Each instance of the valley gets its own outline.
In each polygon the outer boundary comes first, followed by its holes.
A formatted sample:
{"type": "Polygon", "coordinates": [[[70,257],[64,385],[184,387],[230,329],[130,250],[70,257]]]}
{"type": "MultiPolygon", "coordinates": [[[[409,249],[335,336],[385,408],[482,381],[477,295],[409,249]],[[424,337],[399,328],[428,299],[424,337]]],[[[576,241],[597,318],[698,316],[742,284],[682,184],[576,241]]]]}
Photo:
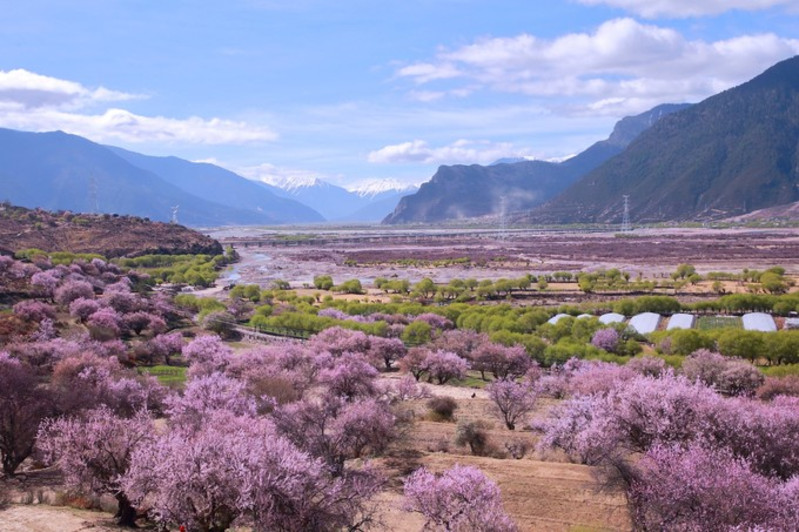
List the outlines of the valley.
{"type": "Polygon", "coordinates": [[[396,229],[369,227],[361,229],[277,229],[262,231],[255,228],[242,228],[239,232],[229,228],[209,233],[224,244],[234,246],[243,259],[235,271],[241,276],[237,282],[265,285],[276,279],[288,281],[298,288],[311,283],[314,276],[328,274],[336,280],[356,278],[369,285],[376,277],[396,275],[415,283],[425,277],[444,284],[455,278],[495,279],[516,277],[530,273],[549,273],[563,270],[576,272],[615,268],[648,278],[664,278],[681,263],[692,263],[700,273],[749,269],[765,269],[780,264],[793,274],[799,274],[799,233],[791,228],[749,229],[642,228],[630,232],[555,230],[511,230],[507,231],[462,229],[396,229]]]}

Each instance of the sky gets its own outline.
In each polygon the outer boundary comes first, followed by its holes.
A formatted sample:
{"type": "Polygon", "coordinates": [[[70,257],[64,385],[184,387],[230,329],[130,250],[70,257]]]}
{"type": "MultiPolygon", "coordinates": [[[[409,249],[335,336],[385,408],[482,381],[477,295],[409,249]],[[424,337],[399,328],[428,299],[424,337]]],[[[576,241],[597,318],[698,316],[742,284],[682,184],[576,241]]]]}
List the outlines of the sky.
{"type": "Polygon", "coordinates": [[[380,179],[415,185],[428,180],[441,164],[488,164],[505,156],[561,160],[608,136],[617,120],[664,103],[696,102],[752,78],[776,62],[799,54],[799,0],[399,0],[126,0],[27,0],[5,3],[0,21],[0,127],[31,131],[60,130],[146,154],[213,162],[252,179],[317,178],[351,188],[380,179]]]}

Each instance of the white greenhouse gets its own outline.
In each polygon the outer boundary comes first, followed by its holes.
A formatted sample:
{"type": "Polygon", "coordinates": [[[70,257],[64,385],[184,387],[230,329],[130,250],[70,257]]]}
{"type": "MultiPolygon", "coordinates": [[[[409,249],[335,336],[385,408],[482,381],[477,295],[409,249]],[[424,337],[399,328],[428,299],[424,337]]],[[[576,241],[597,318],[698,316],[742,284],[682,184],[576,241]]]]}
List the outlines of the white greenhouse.
{"type": "Polygon", "coordinates": [[[745,314],[742,316],[743,328],[750,331],[775,332],[777,328],[775,321],[771,315],[764,313],[754,312],[745,314]]]}
{"type": "Polygon", "coordinates": [[[607,313],[600,316],[599,320],[601,323],[606,325],[614,323],[623,323],[626,319],[624,315],[617,313],[607,313]]]}
{"type": "Polygon", "coordinates": [[[696,319],[695,315],[683,313],[679,313],[671,316],[667,326],[667,330],[682,329],[690,329],[694,326],[696,319]]]}
{"type": "Polygon", "coordinates": [[[646,312],[633,316],[629,321],[628,326],[640,334],[647,334],[657,330],[661,317],[658,313],[646,312]]]}
{"type": "Polygon", "coordinates": [[[557,324],[560,320],[564,318],[569,317],[569,315],[564,313],[559,313],[554,316],[548,320],[548,323],[553,325],[557,324]]]}

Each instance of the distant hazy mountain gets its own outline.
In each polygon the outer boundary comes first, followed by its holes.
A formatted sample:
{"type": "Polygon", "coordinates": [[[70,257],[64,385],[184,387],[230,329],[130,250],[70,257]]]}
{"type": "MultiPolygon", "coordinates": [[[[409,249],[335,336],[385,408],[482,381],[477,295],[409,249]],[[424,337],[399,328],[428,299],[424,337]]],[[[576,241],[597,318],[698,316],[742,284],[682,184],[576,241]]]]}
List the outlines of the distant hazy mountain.
{"type": "Polygon", "coordinates": [[[623,214],[623,195],[629,195],[629,212],[631,220],[641,222],[695,220],[724,218],[799,200],[799,55],[777,64],[743,85],[725,91],[687,109],[663,118],[633,141],[626,150],[588,174],[558,197],[524,218],[531,222],[620,222],[623,214]]]}
{"type": "Polygon", "coordinates": [[[533,160],[522,157],[504,157],[506,158],[501,158],[489,164],[489,166],[493,166],[501,164],[513,164],[530,160],[533,160]]]}
{"type": "Polygon", "coordinates": [[[393,211],[402,196],[416,192],[416,188],[389,181],[375,181],[355,190],[349,190],[329,183],[317,178],[288,179],[272,182],[271,186],[276,187],[279,194],[298,201],[321,213],[328,221],[345,222],[378,222],[393,211]]]}
{"type": "Polygon", "coordinates": [[[659,106],[645,113],[619,121],[608,139],[596,143],[581,153],[562,162],[552,162],[533,160],[505,163],[501,160],[489,166],[473,165],[441,166],[431,180],[421,186],[417,193],[403,198],[392,213],[383,222],[389,224],[423,222],[434,222],[527,210],[541,204],[554,197],[581,177],[624,149],[636,136],[666,115],[687,107],[687,104],[668,104],[659,106]]]}
{"type": "Polygon", "coordinates": [[[319,221],[321,216],[308,209],[273,195],[271,199],[256,186],[254,190],[244,178],[235,179],[223,170],[209,165],[200,165],[172,158],[151,158],[100,145],[81,137],[60,132],[34,133],[0,129],[0,198],[25,207],[40,207],[50,210],[128,214],[163,221],[170,220],[173,206],[179,206],[178,217],[180,223],[195,226],[209,226],[239,224],[276,224],[298,221],[319,221]],[[241,186],[248,191],[258,190],[259,211],[243,199],[233,206],[209,199],[214,180],[203,177],[211,174],[220,178],[215,199],[229,200],[228,190],[236,190],[241,186]],[[193,186],[193,175],[203,186],[193,186]],[[161,172],[168,174],[172,181],[165,179],[161,172]]]}
{"type": "Polygon", "coordinates": [[[231,207],[255,211],[283,223],[295,223],[323,221],[323,217],[311,208],[299,202],[275,194],[277,189],[270,190],[230,171],[212,164],[191,162],[175,157],[157,157],[144,155],[115,147],[108,147],[115,153],[137,167],[150,171],[172,184],[203,199],[231,207]]]}

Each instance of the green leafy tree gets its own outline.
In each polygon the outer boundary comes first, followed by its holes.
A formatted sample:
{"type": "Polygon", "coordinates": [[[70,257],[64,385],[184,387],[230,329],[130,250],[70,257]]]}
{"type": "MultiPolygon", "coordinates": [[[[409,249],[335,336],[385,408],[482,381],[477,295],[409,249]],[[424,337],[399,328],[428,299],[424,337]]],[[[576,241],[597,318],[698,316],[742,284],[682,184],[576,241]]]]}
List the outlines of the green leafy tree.
{"type": "Polygon", "coordinates": [[[330,290],[334,285],[333,278],[329,275],[320,275],[314,277],[313,281],[315,288],[322,290],[330,290]]]}
{"type": "Polygon", "coordinates": [[[409,345],[421,345],[430,342],[432,338],[432,328],[428,323],[421,321],[415,321],[408,325],[402,332],[402,341],[409,345]]]}

